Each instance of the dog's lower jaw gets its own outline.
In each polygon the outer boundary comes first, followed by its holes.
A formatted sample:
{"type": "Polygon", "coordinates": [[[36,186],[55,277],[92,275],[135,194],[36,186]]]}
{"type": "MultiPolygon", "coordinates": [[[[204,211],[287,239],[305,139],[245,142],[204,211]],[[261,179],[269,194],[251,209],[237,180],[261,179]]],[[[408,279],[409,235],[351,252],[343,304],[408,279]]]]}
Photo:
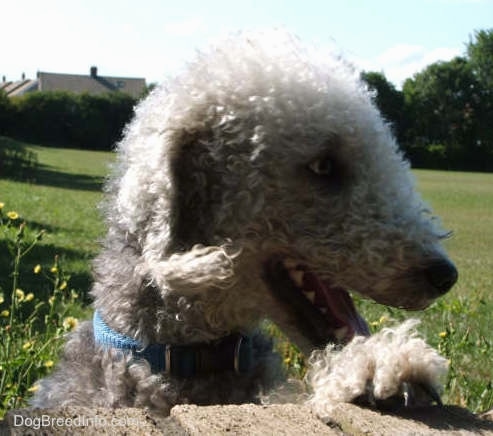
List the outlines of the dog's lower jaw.
{"type": "Polygon", "coordinates": [[[275,260],[266,262],[264,268],[264,280],[269,290],[270,298],[275,299],[274,309],[268,315],[308,357],[314,348],[324,347],[327,343],[344,344],[348,342],[356,335],[369,336],[369,329],[366,323],[356,310],[353,301],[346,290],[332,286],[323,282],[305,266],[294,261],[284,259],[283,261],[275,260]]]}

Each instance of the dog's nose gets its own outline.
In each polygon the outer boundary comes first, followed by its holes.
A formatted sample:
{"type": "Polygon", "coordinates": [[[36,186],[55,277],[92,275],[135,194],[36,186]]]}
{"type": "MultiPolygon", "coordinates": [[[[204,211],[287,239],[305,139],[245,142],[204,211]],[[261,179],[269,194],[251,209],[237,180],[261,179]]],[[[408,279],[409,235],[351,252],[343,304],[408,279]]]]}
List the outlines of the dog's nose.
{"type": "Polygon", "coordinates": [[[449,291],[456,282],[458,278],[458,272],[454,264],[447,260],[439,260],[431,263],[427,268],[425,272],[428,281],[432,286],[435,292],[434,298],[442,295],[449,291]]]}

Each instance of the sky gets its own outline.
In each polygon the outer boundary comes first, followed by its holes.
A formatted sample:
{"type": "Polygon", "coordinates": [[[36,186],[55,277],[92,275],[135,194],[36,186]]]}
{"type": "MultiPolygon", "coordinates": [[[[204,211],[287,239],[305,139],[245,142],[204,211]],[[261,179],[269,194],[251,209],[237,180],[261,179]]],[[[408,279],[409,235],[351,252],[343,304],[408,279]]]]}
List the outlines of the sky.
{"type": "Polygon", "coordinates": [[[97,66],[100,76],[144,77],[148,83],[161,81],[168,75],[175,75],[197,49],[205,48],[209,42],[234,31],[282,27],[295,34],[303,41],[340,53],[362,70],[382,72],[399,88],[404,80],[435,61],[445,61],[465,53],[466,44],[477,30],[493,28],[493,0],[206,0],[23,0],[5,2],[0,9],[0,76],[5,76],[7,80],[19,80],[23,73],[29,78],[35,78],[37,71],[77,74],[88,74],[91,66],[97,66]]]}

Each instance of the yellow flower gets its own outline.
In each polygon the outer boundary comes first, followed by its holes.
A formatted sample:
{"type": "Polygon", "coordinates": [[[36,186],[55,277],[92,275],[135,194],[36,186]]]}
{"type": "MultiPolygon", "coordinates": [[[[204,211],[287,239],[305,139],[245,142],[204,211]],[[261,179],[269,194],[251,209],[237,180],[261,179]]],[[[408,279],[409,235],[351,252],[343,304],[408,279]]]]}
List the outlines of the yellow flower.
{"type": "Polygon", "coordinates": [[[448,335],[446,331],[443,331],[439,333],[439,337],[442,338],[448,337],[446,336],[448,335]]]}
{"type": "Polygon", "coordinates": [[[56,297],[53,296],[49,297],[48,301],[50,305],[53,305],[55,300],[55,298],[56,297]]]}
{"type": "Polygon", "coordinates": [[[25,296],[24,292],[20,289],[16,289],[15,292],[16,298],[17,296],[18,301],[23,301],[25,296]]]}
{"type": "Polygon", "coordinates": [[[6,213],[7,217],[11,220],[17,220],[19,218],[19,214],[16,212],[14,211],[10,211],[6,213]]]}
{"type": "Polygon", "coordinates": [[[40,273],[42,269],[41,264],[40,266],[39,264],[35,266],[33,271],[34,271],[35,274],[39,274],[40,273]]]}
{"type": "Polygon", "coordinates": [[[65,281],[63,281],[59,287],[59,290],[64,290],[67,286],[67,282],[65,281]]]}
{"type": "Polygon", "coordinates": [[[33,346],[34,342],[33,341],[29,341],[25,343],[24,343],[22,347],[23,350],[27,350],[31,348],[33,346]]]}
{"type": "Polygon", "coordinates": [[[43,367],[50,368],[54,365],[54,362],[51,360],[46,360],[48,361],[45,361],[43,365],[45,366],[43,367]]]}
{"type": "Polygon", "coordinates": [[[2,310],[4,311],[0,312],[0,316],[2,317],[6,317],[5,318],[9,316],[10,312],[7,310],[2,310]]]}
{"type": "Polygon", "coordinates": [[[382,315],[379,319],[380,320],[370,322],[370,325],[373,327],[378,327],[383,324],[387,322],[388,321],[388,317],[386,315],[382,315]]]}
{"type": "Polygon", "coordinates": [[[65,330],[70,331],[76,328],[78,324],[78,320],[76,318],[69,316],[65,318],[64,319],[62,325],[65,330]]]}
{"type": "Polygon", "coordinates": [[[39,390],[39,384],[36,384],[27,389],[29,391],[27,392],[33,393],[39,390]]]}
{"type": "Polygon", "coordinates": [[[3,207],[5,206],[5,203],[1,202],[0,203],[0,210],[4,208],[3,207]]]}
{"type": "Polygon", "coordinates": [[[32,293],[28,293],[25,298],[24,301],[27,302],[32,301],[34,298],[34,294],[32,293]]]}
{"type": "Polygon", "coordinates": [[[291,362],[291,358],[289,357],[288,357],[284,359],[284,363],[287,365],[291,362]]]}
{"type": "Polygon", "coordinates": [[[3,295],[0,294],[0,304],[1,304],[5,301],[3,295]]]}
{"type": "Polygon", "coordinates": [[[54,274],[58,272],[58,268],[55,266],[53,266],[50,270],[50,272],[54,273],[54,274]]]}
{"type": "Polygon", "coordinates": [[[21,289],[16,289],[15,292],[15,296],[17,297],[17,301],[22,302],[20,301],[24,301],[24,291],[21,289]]]}

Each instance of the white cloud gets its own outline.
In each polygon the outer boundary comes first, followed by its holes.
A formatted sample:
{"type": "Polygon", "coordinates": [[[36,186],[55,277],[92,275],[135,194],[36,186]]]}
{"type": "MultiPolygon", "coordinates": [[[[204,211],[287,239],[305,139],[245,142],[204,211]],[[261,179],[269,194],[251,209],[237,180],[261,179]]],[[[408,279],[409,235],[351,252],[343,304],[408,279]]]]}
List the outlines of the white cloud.
{"type": "Polygon", "coordinates": [[[445,47],[441,47],[443,48],[438,48],[426,53],[424,57],[423,56],[423,61],[427,63],[427,64],[435,62],[440,60],[445,61],[449,60],[453,58],[462,54],[463,50],[457,48],[445,47]]]}
{"type": "Polygon", "coordinates": [[[366,71],[379,71],[384,73],[387,79],[400,88],[406,79],[421,71],[427,66],[438,61],[447,61],[462,54],[461,49],[452,47],[441,47],[429,50],[420,45],[398,44],[387,49],[373,59],[366,59],[356,60],[356,64],[366,71]]]}
{"type": "Polygon", "coordinates": [[[423,50],[423,46],[415,45],[402,44],[393,46],[386,50],[377,57],[376,62],[383,64],[401,64],[414,62],[418,58],[422,55],[423,50]]]}

